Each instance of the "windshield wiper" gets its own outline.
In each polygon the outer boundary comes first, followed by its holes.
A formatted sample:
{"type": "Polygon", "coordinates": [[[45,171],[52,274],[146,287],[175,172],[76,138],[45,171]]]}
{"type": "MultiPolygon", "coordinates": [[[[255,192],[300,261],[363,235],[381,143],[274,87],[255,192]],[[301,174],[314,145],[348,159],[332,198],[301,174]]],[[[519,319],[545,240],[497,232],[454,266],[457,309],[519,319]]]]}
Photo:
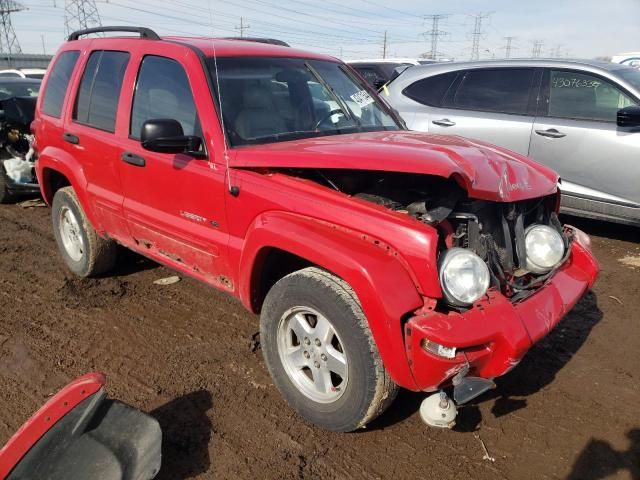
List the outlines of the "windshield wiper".
{"type": "Polygon", "coordinates": [[[355,123],[359,126],[361,125],[360,122],[349,108],[348,106],[331,85],[316,71],[314,67],[307,62],[305,62],[304,65],[307,69],[313,76],[316,80],[321,85],[327,90],[344,114],[349,119],[355,123]]]}

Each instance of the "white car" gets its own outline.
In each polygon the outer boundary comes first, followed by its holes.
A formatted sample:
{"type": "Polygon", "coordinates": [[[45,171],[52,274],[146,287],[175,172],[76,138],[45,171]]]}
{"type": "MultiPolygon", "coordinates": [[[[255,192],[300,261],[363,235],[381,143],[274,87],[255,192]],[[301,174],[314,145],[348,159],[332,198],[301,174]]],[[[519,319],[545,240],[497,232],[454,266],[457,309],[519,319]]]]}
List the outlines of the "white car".
{"type": "Polygon", "coordinates": [[[43,78],[46,72],[46,69],[38,68],[23,68],[19,69],[10,69],[0,70],[0,77],[26,78],[41,79],[43,78]]]}
{"type": "Polygon", "coordinates": [[[612,56],[611,61],[613,63],[617,63],[627,65],[636,68],[640,68],[640,51],[638,52],[633,52],[623,53],[616,55],[612,56]]]}

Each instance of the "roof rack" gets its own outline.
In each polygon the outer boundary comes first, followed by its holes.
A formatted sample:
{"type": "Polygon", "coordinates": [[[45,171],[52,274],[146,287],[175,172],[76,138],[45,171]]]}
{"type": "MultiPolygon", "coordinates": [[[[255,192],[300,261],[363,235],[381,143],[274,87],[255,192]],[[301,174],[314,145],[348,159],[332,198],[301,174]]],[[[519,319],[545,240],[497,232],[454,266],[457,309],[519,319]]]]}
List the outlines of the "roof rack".
{"type": "Polygon", "coordinates": [[[289,44],[281,40],[268,38],[248,37],[224,37],[225,40],[236,40],[254,42],[275,45],[287,47],[291,47],[289,44]]]}
{"type": "Polygon", "coordinates": [[[96,33],[113,32],[126,32],[139,33],[141,39],[160,40],[160,38],[157,33],[150,29],[143,27],[121,26],[107,26],[105,27],[98,27],[79,30],[75,31],[68,36],[68,41],[78,40],[80,36],[96,33]]]}

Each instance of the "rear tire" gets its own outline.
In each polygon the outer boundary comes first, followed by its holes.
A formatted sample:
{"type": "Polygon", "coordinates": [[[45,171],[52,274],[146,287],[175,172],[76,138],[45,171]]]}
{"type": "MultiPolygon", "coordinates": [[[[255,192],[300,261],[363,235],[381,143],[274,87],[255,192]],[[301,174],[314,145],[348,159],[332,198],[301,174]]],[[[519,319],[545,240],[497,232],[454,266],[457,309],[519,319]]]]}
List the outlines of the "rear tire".
{"type": "Polygon", "coordinates": [[[88,220],[82,208],[72,187],[64,187],[55,193],[52,205],[52,219],[54,234],[61,256],[71,271],[81,277],[89,277],[98,275],[112,269],[115,263],[117,255],[117,246],[115,242],[100,237],[88,220]]]}
{"type": "Polygon", "coordinates": [[[287,402],[308,421],[328,430],[343,432],[352,431],[364,426],[386,410],[396,397],[398,388],[384,368],[367,322],[357,298],[350,286],[341,279],[319,268],[310,267],[285,276],[272,287],[265,300],[261,315],[261,343],[266,363],[275,384],[287,402]]]}

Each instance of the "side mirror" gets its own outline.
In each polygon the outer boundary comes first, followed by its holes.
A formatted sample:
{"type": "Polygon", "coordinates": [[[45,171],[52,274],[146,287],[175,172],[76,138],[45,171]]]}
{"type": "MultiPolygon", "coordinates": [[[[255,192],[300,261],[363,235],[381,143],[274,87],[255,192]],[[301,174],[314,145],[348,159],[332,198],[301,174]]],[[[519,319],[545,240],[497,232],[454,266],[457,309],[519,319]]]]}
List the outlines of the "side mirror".
{"type": "Polygon", "coordinates": [[[177,120],[171,119],[153,119],[145,122],[141,129],[140,141],[143,147],[148,150],[163,153],[185,153],[200,154],[202,139],[196,136],[185,136],[181,125],[177,120]]]}
{"type": "Polygon", "coordinates": [[[620,127],[640,127],[640,106],[632,105],[618,110],[617,115],[617,125],[620,127]]]}

